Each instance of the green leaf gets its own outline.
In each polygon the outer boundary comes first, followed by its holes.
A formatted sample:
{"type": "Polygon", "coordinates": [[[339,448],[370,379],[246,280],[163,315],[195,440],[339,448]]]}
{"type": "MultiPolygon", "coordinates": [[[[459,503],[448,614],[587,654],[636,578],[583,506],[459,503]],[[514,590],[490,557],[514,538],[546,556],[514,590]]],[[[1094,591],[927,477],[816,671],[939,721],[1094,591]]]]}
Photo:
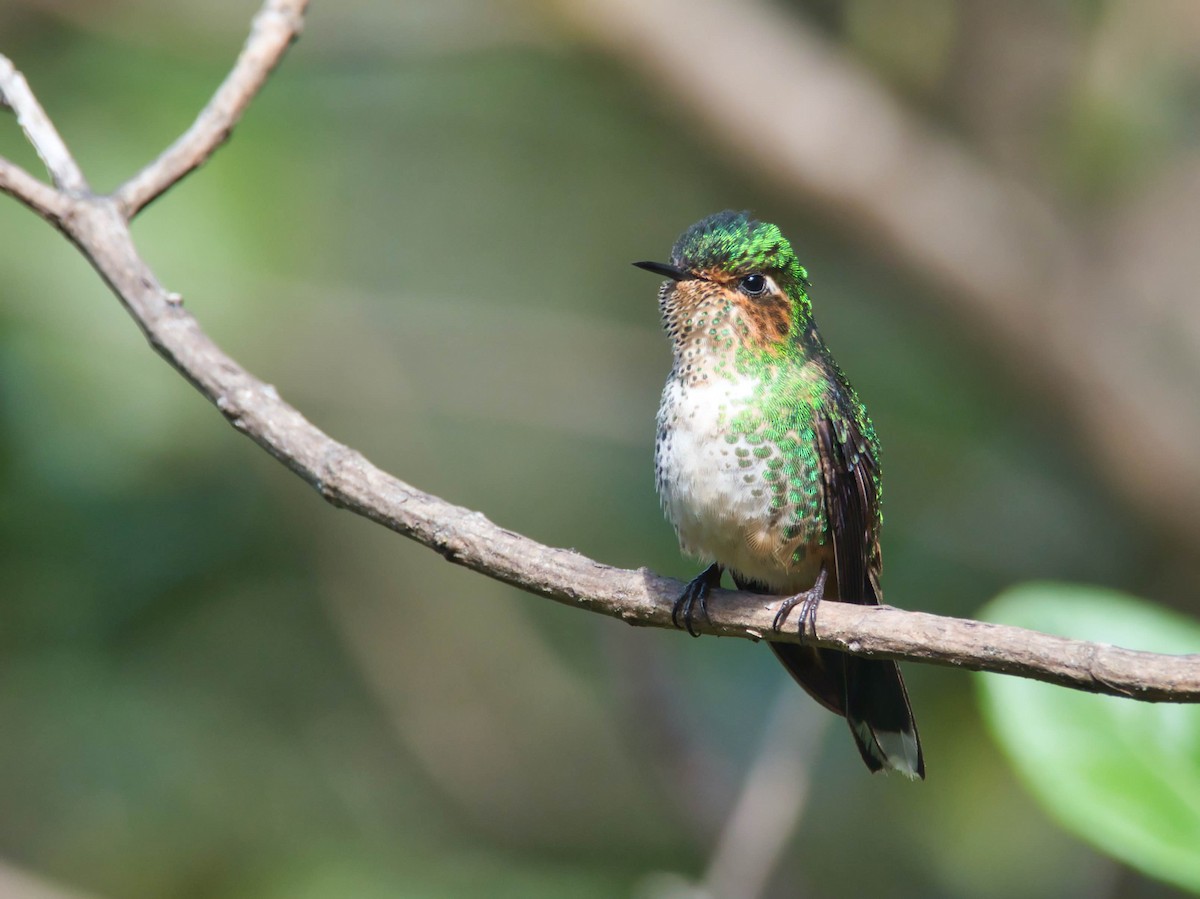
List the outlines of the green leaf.
{"type": "MultiPolygon", "coordinates": [[[[1200,706],[1150,703],[1089,694],[1016,677],[981,674],[981,701],[988,726],[1031,792],[1061,824],[1110,855],[1154,877],[1200,894],[1200,706]]],[[[1200,653],[1200,623],[1133,597],[1108,590],[1069,584],[1034,583],[1004,592],[980,612],[983,619],[1064,636],[1169,654],[1200,653]]]]}

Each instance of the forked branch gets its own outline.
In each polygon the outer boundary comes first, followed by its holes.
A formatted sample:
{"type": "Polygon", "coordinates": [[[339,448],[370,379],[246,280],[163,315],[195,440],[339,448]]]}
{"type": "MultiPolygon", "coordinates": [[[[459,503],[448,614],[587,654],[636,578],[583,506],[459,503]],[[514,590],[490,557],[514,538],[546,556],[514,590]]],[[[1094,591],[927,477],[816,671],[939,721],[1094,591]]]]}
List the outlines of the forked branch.
{"type": "MultiPolygon", "coordinates": [[[[361,454],[329,437],[216,346],[174,294],[164,289],[137,253],[127,224],[138,211],[203,162],[227,136],[300,29],[307,0],[267,0],[233,71],[191,128],[157,159],[110,196],[92,196],[77,166],[18,72],[0,56],[0,95],[13,110],[54,178],[55,188],[0,158],[0,188],[47,218],[76,244],[143,330],[153,347],[244,433],[308,482],[330,503],[373,520],[442,554],[446,559],[529,592],[641,626],[671,627],[671,608],[683,585],[645,570],[623,570],[600,564],[571,550],[548,547],[493,524],[480,513],[445,502],[378,469],[361,454]]],[[[1200,702],[1200,656],[1167,656],[1054,637],[1017,628],[878,607],[825,602],[817,612],[815,641],[820,645],[862,655],[889,657],[1033,678],[1072,688],[1151,701],[1200,702]]],[[[710,605],[711,619],[697,628],[707,634],[790,641],[801,639],[794,631],[773,633],[774,599],[731,592],[710,605]]]]}

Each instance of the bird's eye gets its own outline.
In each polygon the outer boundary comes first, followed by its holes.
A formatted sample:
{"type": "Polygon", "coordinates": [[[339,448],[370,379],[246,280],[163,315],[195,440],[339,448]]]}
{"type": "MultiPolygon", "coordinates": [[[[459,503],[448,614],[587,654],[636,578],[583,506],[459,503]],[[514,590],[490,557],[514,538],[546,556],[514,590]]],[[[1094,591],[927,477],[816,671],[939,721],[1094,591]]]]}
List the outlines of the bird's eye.
{"type": "Polygon", "coordinates": [[[765,276],[759,273],[752,273],[742,278],[739,284],[739,289],[746,294],[753,297],[762,296],[767,290],[768,282],[765,276]]]}

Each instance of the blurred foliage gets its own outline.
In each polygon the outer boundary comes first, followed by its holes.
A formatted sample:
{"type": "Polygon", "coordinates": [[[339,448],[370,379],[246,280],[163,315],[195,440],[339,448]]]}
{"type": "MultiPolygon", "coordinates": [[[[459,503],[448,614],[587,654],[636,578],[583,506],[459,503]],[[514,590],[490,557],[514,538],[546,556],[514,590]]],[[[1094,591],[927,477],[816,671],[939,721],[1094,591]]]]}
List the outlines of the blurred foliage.
{"type": "MultiPolygon", "coordinates": [[[[701,877],[780,690],[791,690],[816,727],[823,713],[789,685],[765,648],[639,631],[514,593],[321,503],[312,491],[238,435],[152,352],[75,250],[16,203],[0,201],[0,555],[5,584],[0,610],[0,857],[90,893],[115,897],[664,896],[701,877]]],[[[616,564],[691,575],[658,508],[652,481],[653,418],[668,360],[650,278],[627,263],[664,254],[681,228],[717,208],[750,208],[791,234],[815,282],[814,302],[825,335],[870,407],[886,453],[886,594],[893,604],[967,616],[1008,583],[1029,578],[1085,579],[1177,604],[1197,595],[1196,566],[1114,498],[1086,464],[1064,414],[999,362],[991,334],[966,331],[870,238],[780,199],[768,178],[744,173],[634,78],[560,33],[552,11],[534,4],[352,2],[313,5],[305,33],[225,148],[136,222],[142,255],[222,345],[328,431],[405,479],[533,537],[616,564]]],[[[1087,207],[1124,196],[1197,137],[1197,60],[1185,39],[1191,4],[922,2],[821,1],[795,6],[938,126],[959,132],[985,156],[1087,207]]],[[[1063,833],[1021,790],[985,734],[962,674],[910,665],[906,672],[928,750],[928,783],[867,777],[843,727],[830,727],[806,767],[812,782],[801,822],[771,880],[769,895],[1159,897],[1163,889],[1063,833]]],[[[23,70],[97,188],[110,189],[180,133],[220,80],[243,39],[254,2],[164,3],[147,0],[23,0],[0,5],[0,46],[23,70]]],[[[10,116],[1,118],[0,153],[37,169],[10,116]]]]}
{"type": "MultiPolygon", "coordinates": [[[[1200,894],[1200,706],[1138,703],[1114,697],[1091,695],[1019,678],[979,675],[986,719],[992,732],[1039,801],[1066,826],[1108,852],[1150,874],[1200,894]]],[[[1129,596],[1102,589],[1043,582],[1012,588],[986,606],[980,616],[988,620],[1101,643],[1128,645],[1161,653],[1194,653],[1200,645],[1200,623],[1129,596]]]]}

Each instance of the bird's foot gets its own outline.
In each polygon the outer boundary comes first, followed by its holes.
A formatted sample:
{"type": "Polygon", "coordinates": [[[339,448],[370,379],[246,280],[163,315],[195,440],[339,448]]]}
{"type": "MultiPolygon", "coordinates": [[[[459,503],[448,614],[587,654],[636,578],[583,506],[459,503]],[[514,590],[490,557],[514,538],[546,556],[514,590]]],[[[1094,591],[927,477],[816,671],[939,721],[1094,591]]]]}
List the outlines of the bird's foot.
{"type": "Polygon", "coordinates": [[[700,636],[693,626],[697,608],[705,621],[710,622],[707,610],[707,600],[712,588],[719,587],[724,567],[714,563],[690,582],[675,603],[672,610],[672,623],[678,628],[684,628],[694,637],[700,636]],[[684,623],[680,623],[681,615],[684,623]]]}
{"type": "Polygon", "coordinates": [[[778,632],[785,623],[791,612],[798,605],[802,607],[799,618],[799,633],[802,637],[807,627],[809,633],[815,636],[816,611],[823,597],[827,576],[826,570],[823,566],[813,586],[808,590],[783,600],[773,622],[773,629],[778,632]]]}

